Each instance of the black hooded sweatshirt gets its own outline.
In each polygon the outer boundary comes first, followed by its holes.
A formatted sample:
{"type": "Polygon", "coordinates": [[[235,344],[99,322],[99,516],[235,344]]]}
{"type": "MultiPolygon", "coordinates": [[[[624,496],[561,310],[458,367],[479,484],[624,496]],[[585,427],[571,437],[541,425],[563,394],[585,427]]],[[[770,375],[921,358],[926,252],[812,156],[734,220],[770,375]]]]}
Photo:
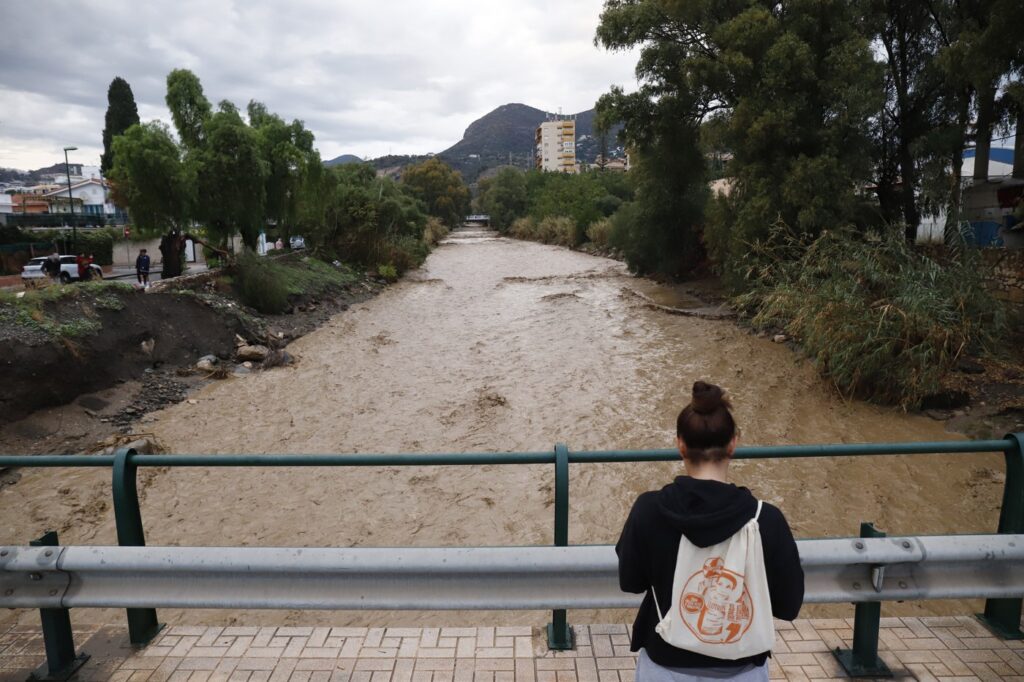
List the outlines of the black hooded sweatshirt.
{"type": "MultiPolygon", "coordinates": [[[[751,663],[762,666],[770,652],[732,661],[715,658],[677,648],[667,643],[654,631],[659,618],[649,589],[657,590],[659,604],[672,604],[672,586],[681,534],[698,547],[707,547],[728,539],[755,516],[757,501],[748,489],[725,483],[680,476],[659,491],[649,491],[640,495],[633,506],[616,547],[619,563],[620,588],[627,593],[646,593],[634,623],[631,647],[634,652],[644,648],[651,660],[660,665],[674,668],[743,667],[751,663]]],[[[767,581],[774,618],[792,621],[796,618],[803,601],[804,579],[796,544],[786,520],[778,508],[764,502],[759,519],[767,581]]]]}

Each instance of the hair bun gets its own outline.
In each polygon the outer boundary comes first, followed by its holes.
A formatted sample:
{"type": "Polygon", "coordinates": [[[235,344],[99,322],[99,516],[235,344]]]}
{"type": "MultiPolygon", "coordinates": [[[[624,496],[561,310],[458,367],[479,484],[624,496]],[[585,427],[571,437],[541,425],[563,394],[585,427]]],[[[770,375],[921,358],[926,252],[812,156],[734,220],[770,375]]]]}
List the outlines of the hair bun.
{"type": "Polygon", "coordinates": [[[719,386],[702,381],[698,381],[693,384],[691,405],[695,412],[702,415],[708,415],[726,406],[725,396],[724,392],[719,386]]]}

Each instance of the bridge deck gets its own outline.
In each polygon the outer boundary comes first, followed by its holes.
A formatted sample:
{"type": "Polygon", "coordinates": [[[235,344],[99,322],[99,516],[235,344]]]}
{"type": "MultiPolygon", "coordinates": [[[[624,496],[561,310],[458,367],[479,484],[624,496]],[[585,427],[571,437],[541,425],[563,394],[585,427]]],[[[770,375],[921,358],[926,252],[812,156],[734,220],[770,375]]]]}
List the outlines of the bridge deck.
{"type": "MultiPolygon", "coordinates": [[[[123,626],[78,628],[76,639],[92,658],[74,680],[202,682],[224,681],[467,682],[633,682],[634,656],[629,652],[627,624],[608,625],[576,625],[578,650],[567,652],[548,652],[542,631],[525,626],[465,628],[241,627],[170,626],[144,650],[131,650],[123,626]]],[[[1004,641],[994,637],[971,617],[883,618],[879,654],[900,679],[1024,680],[1024,641],[1004,641]]],[[[843,676],[829,649],[851,646],[852,619],[806,619],[794,624],[779,622],[771,678],[794,680],[839,678],[843,676]]],[[[22,680],[44,660],[42,636],[38,630],[16,626],[0,633],[0,680],[22,680]]]]}

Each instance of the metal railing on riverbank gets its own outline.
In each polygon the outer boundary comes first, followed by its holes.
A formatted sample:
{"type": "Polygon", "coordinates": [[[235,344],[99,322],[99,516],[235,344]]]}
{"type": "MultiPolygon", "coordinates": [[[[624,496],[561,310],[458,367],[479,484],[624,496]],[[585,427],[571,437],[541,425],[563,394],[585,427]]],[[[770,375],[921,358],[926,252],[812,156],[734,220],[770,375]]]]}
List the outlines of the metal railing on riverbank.
{"type": "MultiPolygon", "coordinates": [[[[570,464],[593,463],[675,461],[680,455],[673,449],[655,450],[570,451],[566,445],[559,444],[547,452],[418,454],[290,455],[267,454],[203,455],[141,455],[125,448],[112,455],[0,456],[0,467],[111,467],[113,474],[113,503],[118,544],[124,547],[140,547],[146,544],[136,484],[136,473],[139,466],[182,467],[459,466],[476,465],[553,464],[555,468],[554,511],[554,546],[568,547],[570,464]]],[[[749,447],[737,448],[735,459],[805,458],[953,454],[967,456],[980,453],[1003,452],[1006,463],[1006,475],[997,533],[1009,535],[1024,534],[1024,434],[1011,434],[1001,440],[749,447]]],[[[1007,596],[993,587],[993,592],[972,592],[977,596],[988,596],[982,620],[1003,637],[1021,637],[1021,595],[1007,596]]],[[[131,641],[144,644],[160,629],[154,608],[128,608],[128,621],[131,641]]],[[[548,630],[550,647],[557,649],[573,647],[571,630],[566,621],[566,604],[555,609],[548,630]]]]}

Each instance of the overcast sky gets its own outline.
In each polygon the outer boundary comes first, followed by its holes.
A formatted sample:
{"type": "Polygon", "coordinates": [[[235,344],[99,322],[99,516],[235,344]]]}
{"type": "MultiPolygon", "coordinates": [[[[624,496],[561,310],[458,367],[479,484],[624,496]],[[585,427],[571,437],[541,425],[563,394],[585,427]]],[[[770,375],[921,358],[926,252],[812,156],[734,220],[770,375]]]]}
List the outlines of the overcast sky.
{"type": "Polygon", "coordinates": [[[250,99],[261,100],[286,119],[301,118],[314,133],[323,159],[350,152],[366,158],[385,154],[439,152],[458,141],[468,124],[503,103],[520,102],[543,109],[571,113],[588,109],[612,83],[635,89],[636,52],[609,53],[592,45],[603,0],[305,0],[291,2],[211,0],[146,1],[127,0],[38,0],[3,4],[4,39],[0,40],[0,167],[37,168],[63,160],[62,146],[78,146],[71,162],[99,164],[108,84],[117,75],[131,83],[142,120],[170,120],[164,102],[166,74],[174,68],[188,68],[197,74],[211,103],[227,98],[243,108],[250,99]]]}

